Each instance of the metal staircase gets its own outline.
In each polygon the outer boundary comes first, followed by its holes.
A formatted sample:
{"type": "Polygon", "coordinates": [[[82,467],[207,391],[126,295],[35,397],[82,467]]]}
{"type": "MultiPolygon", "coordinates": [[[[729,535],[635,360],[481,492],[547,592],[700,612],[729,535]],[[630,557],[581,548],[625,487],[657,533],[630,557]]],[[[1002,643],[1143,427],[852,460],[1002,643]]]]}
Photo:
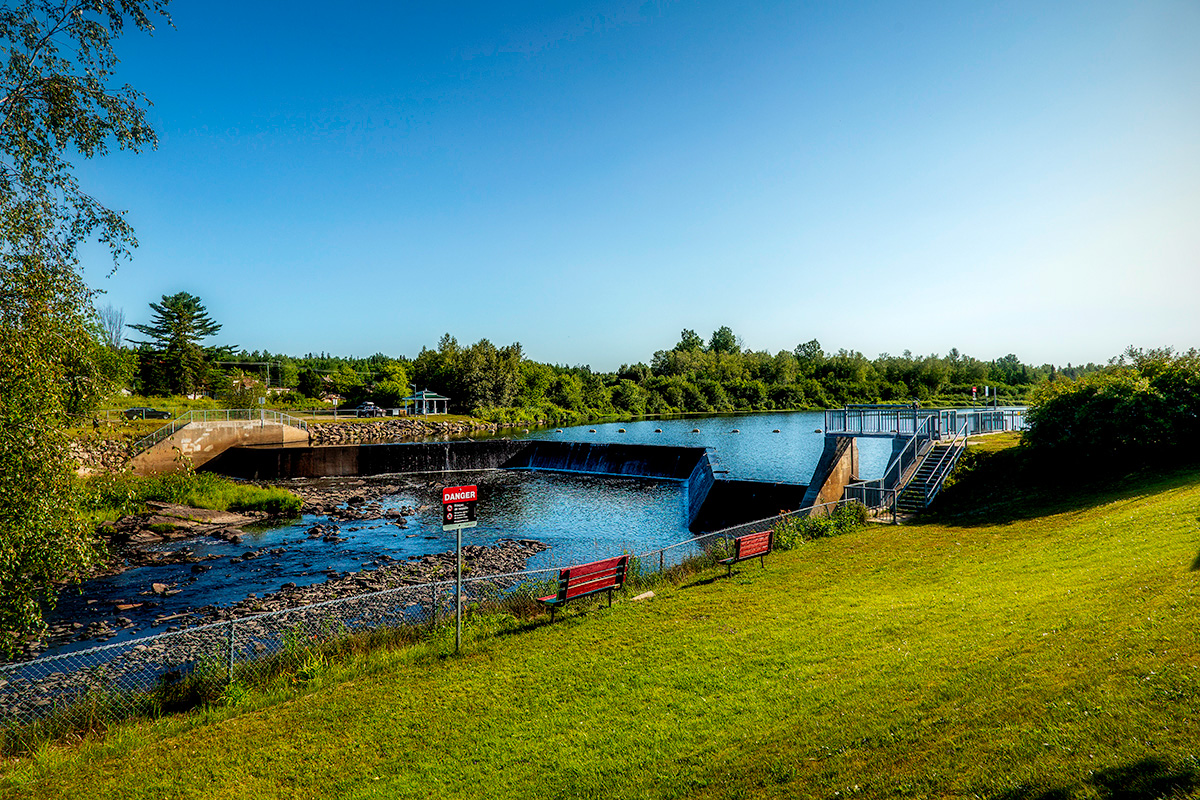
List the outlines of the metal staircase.
{"type": "Polygon", "coordinates": [[[898,492],[896,504],[899,511],[910,513],[926,508],[940,490],[946,476],[961,453],[962,447],[951,443],[937,442],[927,453],[905,485],[898,492]]]}
{"type": "Polygon", "coordinates": [[[931,436],[924,425],[919,426],[906,446],[893,460],[882,479],[846,486],[844,498],[857,500],[874,509],[891,509],[893,513],[913,513],[927,508],[937,495],[965,449],[969,424],[965,419],[951,438],[943,439],[931,436]]]}

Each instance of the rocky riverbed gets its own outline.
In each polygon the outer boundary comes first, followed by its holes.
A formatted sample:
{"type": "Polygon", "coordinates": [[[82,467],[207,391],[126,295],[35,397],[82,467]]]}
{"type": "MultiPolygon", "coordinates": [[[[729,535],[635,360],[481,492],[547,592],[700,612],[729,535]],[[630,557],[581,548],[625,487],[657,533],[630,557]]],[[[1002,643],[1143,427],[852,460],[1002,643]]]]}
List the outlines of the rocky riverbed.
{"type": "MultiPolygon", "coordinates": [[[[100,528],[112,556],[102,575],[114,575],[144,567],[192,565],[177,581],[146,579],[146,584],[119,597],[86,598],[87,614],[55,620],[42,640],[28,643],[19,659],[29,659],[49,648],[90,641],[100,644],[119,636],[158,632],[261,614],[355,595],[453,579],[455,558],[453,550],[398,558],[381,552],[359,569],[340,571],[321,564],[318,554],[308,575],[325,579],[301,585],[290,579],[273,591],[252,593],[235,603],[183,606],[192,582],[209,570],[232,568],[264,573],[263,567],[276,567],[301,540],[277,547],[261,547],[230,554],[227,546],[220,555],[211,552],[214,541],[240,546],[247,535],[245,527],[273,522],[262,512],[221,512],[163,503],[150,503],[146,513],[128,516],[100,528]]],[[[376,480],[356,478],[292,481],[286,487],[303,499],[302,514],[315,516],[302,531],[303,538],[337,545],[358,530],[395,530],[394,536],[403,537],[410,516],[429,511],[440,499],[441,480],[376,480]],[[395,495],[422,498],[426,501],[395,505],[395,495]]],[[[502,539],[486,546],[472,545],[463,548],[465,570],[472,576],[520,572],[532,556],[548,547],[531,539],[502,539]]]]}
{"type": "MultiPolygon", "coordinates": [[[[377,569],[331,576],[326,582],[302,587],[289,586],[261,598],[252,595],[230,607],[209,606],[155,620],[164,636],[130,639],[96,650],[46,661],[9,664],[0,669],[0,722],[26,722],[93,692],[133,691],[167,687],[199,663],[223,672],[235,664],[282,651],[298,642],[306,644],[354,630],[369,630],[384,626],[428,622],[453,616],[454,598],[449,580],[454,574],[455,554],[446,552],[398,562],[383,556],[377,569]]],[[[464,546],[464,569],[472,575],[520,572],[529,556],[546,549],[546,545],[530,540],[500,540],[490,547],[464,546]]],[[[474,603],[521,583],[521,575],[508,575],[464,588],[464,598],[474,603]]],[[[117,617],[116,626],[71,624],[67,626],[73,633],[90,638],[108,639],[131,624],[128,617],[117,617]]]]}

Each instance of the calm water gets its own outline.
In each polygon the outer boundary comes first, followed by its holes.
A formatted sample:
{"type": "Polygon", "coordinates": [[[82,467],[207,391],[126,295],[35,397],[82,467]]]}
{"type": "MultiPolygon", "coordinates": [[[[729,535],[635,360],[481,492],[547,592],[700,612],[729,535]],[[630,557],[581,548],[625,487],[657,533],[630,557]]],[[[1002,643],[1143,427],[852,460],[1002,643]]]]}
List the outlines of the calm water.
{"type": "MultiPolygon", "coordinates": [[[[403,560],[454,549],[455,535],[441,531],[440,496],[434,488],[409,490],[384,499],[383,506],[425,507],[403,529],[373,521],[335,522],[347,541],[335,544],[307,538],[307,529],[326,519],[308,516],[288,526],[248,533],[240,545],[204,538],[160,546],[165,550],[188,546],[199,556],[214,555],[209,571],[194,575],[190,565],[144,567],[86,584],[82,595],[66,592],[54,617],[87,623],[95,619],[113,619],[112,603],[152,601],[155,605],[122,613],[138,625],[110,642],[165,630],[147,626],[157,616],[179,613],[209,604],[228,605],[255,593],[260,596],[279,590],[284,583],[309,584],[326,580],[332,574],[378,567],[380,556],[403,560]],[[182,590],[168,599],[144,595],[156,581],[182,590]],[[235,564],[230,560],[251,551],[275,551],[235,564]]],[[[463,544],[489,545],[502,538],[533,538],[551,546],[527,562],[530,569],[564,566],[626,552],[641,553],[689,539],[683,484],[671,481],[569,474],[498,472],[470,478],[480,485],[479,526],[463,532],[463,544]]],[[[807,484],[823,448],[822,416],[818,411],[598,424],[530,432],[528,438],[671,445],[713,448],[717,464],[732,478],[807,484]]],[[[860,467],[866,479],[881,475],[890,452],[890,440],[860,439],[860,467]]],[[[94,645],[92,641],[60,647],[57,652],[94,645]]]]}
{"type": "MultiPolygon", "coordinates": [[[[822,412],[786,412],[714,416],[688,419],[647,420],[628,422],[595,424],[564,428],[560,434],[554,429],[533,430],[523,438],[664,445],[713,448],[719,468],[729,470],[728,478],[807,484],[819,460],[824,443],[822,412]]],[[[881,477],[891,453],[891,439],[860,438],[859,443],[861,476],[867,480],[881,477]]]]}

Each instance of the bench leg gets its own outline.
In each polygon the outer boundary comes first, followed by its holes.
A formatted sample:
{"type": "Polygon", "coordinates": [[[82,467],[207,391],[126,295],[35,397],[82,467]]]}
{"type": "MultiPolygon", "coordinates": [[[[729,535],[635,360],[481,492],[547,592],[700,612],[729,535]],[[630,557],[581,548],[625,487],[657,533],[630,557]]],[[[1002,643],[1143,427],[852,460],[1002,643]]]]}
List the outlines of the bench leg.
{"type": "Polygon", "coordinates": [[[765,568],[765,554],[760,556],[760,565],[764,570],[765,568]]]}
{"type": "Polygon", "coordinates": [[[551,605],[550,618],[551,616],[550,622],[552,623],[554,622],[555,614],[557,606],[555,605],[551,605]]]}
{"type": "Polygon", "coordinates": [[[611,608],[613,596],[613,589],[609,588],[607,593],[608,595],[608,607],[611,608]]]}
{"type": "Polygon", "coordinates": [[[730,564],[727,564],[727,578],[731,578],[732,570],[732,563],[728,563],[730,564]]]}

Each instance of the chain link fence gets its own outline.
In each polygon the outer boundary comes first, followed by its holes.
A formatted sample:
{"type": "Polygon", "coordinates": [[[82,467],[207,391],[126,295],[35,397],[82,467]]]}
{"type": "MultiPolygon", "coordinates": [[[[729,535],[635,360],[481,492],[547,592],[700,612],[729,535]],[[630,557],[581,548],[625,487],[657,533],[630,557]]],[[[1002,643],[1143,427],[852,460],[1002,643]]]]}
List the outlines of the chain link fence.
{"type": "MultiPolygon", "coordinates": [[[[250,685],[286,671],[298,674],[318,667],[328,650],[358,634],[414,640],[427,630],[455,619],[455,581],[408,585],[149,636],[0,666],[0,727],[7,741],[103,725],[137,714],[152,714],[219,700],[230,685],[250,685]]],[[[787,517],[810,514],[814,509],[804,509],[706,534],[633,556],[627,575],[626,592],[642,590],[684,569],[692,571],[708,567],[730,554],[732,538],[769,529],[787,517]]],[[[555,594],[559,567],[463,578],[463,615],[501,611],[524,617],[541,612],[537,598],[555,594]]],[[[597,560],[619,553],[598,553],[597,560]]],[[[824,504],[826,511],[842,503],[824,504]]]]}

